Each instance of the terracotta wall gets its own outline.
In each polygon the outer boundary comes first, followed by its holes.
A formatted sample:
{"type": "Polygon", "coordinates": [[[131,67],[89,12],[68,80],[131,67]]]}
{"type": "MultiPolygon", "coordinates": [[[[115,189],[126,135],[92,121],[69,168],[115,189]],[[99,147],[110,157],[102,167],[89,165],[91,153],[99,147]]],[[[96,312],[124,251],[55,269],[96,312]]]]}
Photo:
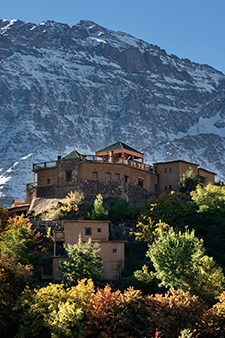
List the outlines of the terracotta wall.
{"type": "Polygon", "coordinates": [[[171,190],[175,191],[179,191],[178,183],[181,175],[185,173],[190,167],[192,168],[195,175],[197,176],[198,174],[198,165],[196,165],[191,163],[179,161],[173,161],[175,162],[159,163],[155,164],[155,167],[157,167],[157,171],[159,175],[159,191],[160,193],[165,192],[171,191],[171,190]]]}
{"type": "Polygon", "coordinates": [[[158,175],[159,173],[159,193],[171,191],[172,190],[177,191],[178,189],[178,183],[180,175],[179,170],[179,162],[172,162],[170,163],[166,163],[156,164],[157,170],[158,175]]]}
{"type": "Polygon", "coordinates": [[[131,183],[138,184],[139,180],[143,180],[143,188],[150,192],[154,192],[154,186],[157,182],[157,176],[152,172],[132,167],[127,165],[112,163],[105,163],[89,161],[83,161],[80,166],[80,176],[82,180],[93,180],[92,172],[97,172],[99,177],[95,179],[98,180],[116,182],[123,182],[128,181],[125,183],[131,183]],[[107,173],[111,174],[111,178],[107,178],[107,173]],[[117,178],[119,177],[115,174],[120,174],[119,181],[117,178]]]}
{"type": "Polygon", "coordinates": [[[205,177],[205,183],[206,185],[210,183],[214,184],[215,182],[215,174],[212,173],[208,171],[201,168],[200,167],[198,171],[198,175],[199,175],[203,177],[205,177]]]}
{"type": "Polygon", "coordinates": [[[125,248],[125,242],[108,241],[106,242],[100,242],[100,257],[101,255],[103,261],[103,265],[101,273],[101,279],[106,280],[116,280],[120,278],[124,266],[125,248]]]}
{"type": "Polygon", "coordinates": [[[94,240],[108,240],[109,226],[110,221],[99,221],[80,220],[76,221],[63,221],[63,224],[65,236],[65,244],[73,244],[77,243],[79,235],[80,234],[81,234],[82,240],[87,241],[90,237],[94,240]],[[91,234],[86,234],[86,232],[90,233],[91,231],[91,234]]]}
{"type": "MultiPolygon", "coordinates": [[[[124,264],[125,246],[125,242],[107,241],[99,241],[100,249],[100,257],[102,258],[102,262],[101,279],[104,280],[116,280],[120,279],[124,264]]],[[[62,274],[58,269],[60,262],[62,258],[58,256],[53,256],[53,280],[58,281],[62,280],[62,274]]]]}
{"type": "Polygon", "coordinates": [[[37,179],[37,185],[40,186],[46,186],[57,185],[58,183],[58,172],[57,167],[52,167],[54,168],[46,168],[38,170],[37,179]],[[50,182],[48,181],[49,179],[50,181],[50,182]]]}

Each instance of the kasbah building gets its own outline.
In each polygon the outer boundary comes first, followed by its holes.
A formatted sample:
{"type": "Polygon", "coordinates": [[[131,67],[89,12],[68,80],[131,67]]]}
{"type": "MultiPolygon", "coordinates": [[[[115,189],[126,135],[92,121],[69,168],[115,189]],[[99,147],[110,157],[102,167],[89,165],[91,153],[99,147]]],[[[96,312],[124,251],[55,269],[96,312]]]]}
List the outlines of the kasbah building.
{"type": "MultiPolygon", "coordinates": [[[[126,201],[143,202],[152,196],[165,192],[178,191],[178,183],[181,175],[183,174],[191,167],[200,184],[204,186],[210,183],[214,184],[216,174],[208,170],[201,168],[196,164],[181,160],[175,160],[155,163],[151,166],[144,163],[144,154],[140,152],[120,141],[98,151],[93,155],[89,156],[80,154],[75,150],[63,158],[59,156],[57,160],[53,161],[33,164],[34,182],[26,185],[27,197],[27,202],[15,201],[13,206],[8,210],[12,214],[24,210],[25,206],[31,210],[35,202],[44,199],[64,198],[71,191],[79,191],[84,193],[85,199],[89,199],[93,201],[96,195],[101,193],[103,198],[116,200],[121,197],[126,201]]],[[[103,264],[101,275],[102,280],[115,280],[120,279],[124,264],[124,241],[109,241],[109,235],[110,221],[102,221],[73,220],[71,221],[63,221],[61,227],[54,230],[54,255],[52,258],[52,263],[51,272],[43,275],[43,278],[55,281],[59,281],[62,277],[58,269],[60,258],[60,253],[64,244],[76,244],[80,233],[84,242],[91,238],[93,242],[98,242],[101,248],[100,254],[103,264]]]]}

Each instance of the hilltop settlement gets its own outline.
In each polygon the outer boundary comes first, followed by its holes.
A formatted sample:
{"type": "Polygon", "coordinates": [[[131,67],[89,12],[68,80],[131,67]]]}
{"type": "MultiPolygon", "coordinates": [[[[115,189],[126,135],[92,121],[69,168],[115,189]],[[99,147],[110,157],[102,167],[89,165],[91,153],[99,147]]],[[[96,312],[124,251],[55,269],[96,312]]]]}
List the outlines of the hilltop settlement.
{"type": "Polygon", "coordinates": [[[33,163],[33,182],[26,184],[27,201],[14,200],[12,206],[6,209],[0,205],[1,232],[0,243],[0,277],[3,299],[0,304],[1,333],[8,337],[18,335],[24,337],[123,337],[211,337],[225,334],[224,299],[225,239],[225,187],[223,183],[215,183],[215,173],[201,167],[197,164],[178,159],[146,165],[143,153],[119,141],[89,155],[80,154],[76,149],[63,157],[59,156],[55,161],[33,163]],[[9,317],[14,324],[13,328],[7,324],[9,317]]]}

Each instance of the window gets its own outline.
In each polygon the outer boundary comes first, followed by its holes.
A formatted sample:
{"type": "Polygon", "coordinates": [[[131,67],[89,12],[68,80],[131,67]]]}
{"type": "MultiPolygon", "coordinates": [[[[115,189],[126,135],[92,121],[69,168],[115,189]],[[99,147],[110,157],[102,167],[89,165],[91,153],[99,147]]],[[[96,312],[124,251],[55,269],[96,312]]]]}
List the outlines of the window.
{"type": "Polygon", "coordinates": [[[158,169],[156,165],[154,168],[155,173],[157,173],[158,169]]]}
{"type": "Polygon", "coordinates": [[[93,171],[92,173],[92,177],[93,179],[97,179],[98,177],[98,172],[97,171],[93,171]]]}
{"type": "Polygon", "coordinates": [[[85,228],[85,235],[91,235],[92,233],[92,228],[85,228]]]}
{"type": "Polygon", "coordinates": [[[167,191],[167,185],[165,185],[165,191],[167,191]]]}
{"type": "Polygon", "coordinates": [[[50,184],[50,178],[47,179],[47,184],[50,184]]]}
{"type": "Polygon", "coordinates": [[[165,173],[167,173],[167,168],[165,168],[165,173]]]}
{"type": "Polygon", "coordinates": [[[125,175],[125,183],[129,182],[128,181],[128,179],[129,177],[125,175]]]}
{"type": "Polygon", "coordinates": [[[170,166],[169,171],[170,174],[172,172],[172,168],[170,166]]]}
{"type": "Polygon", "coordinates": [[[117,253],[117,249],[113,249],[112,251],[113,253],[117,253]]]}
{"type": "Polygon", "coordinates": [[[139,179],[138,182],[138,186],[139,184],[142,188],[144,184],[144,180],[143,179],[139,179]]]}
{"type": "Polygon", "coordinates": [[[115,174],[115,180],[120,180],[120,174],[116,173],[115,174]]]}
{"type": "Polygon", "coordinates": [[[72,171],[66,171],[66,182],[71,182],[72,180],[72,171]]]}
{"type": "Polygon", "coordinates": [[[169,185],[169,190],[172,190],[172,185],[169,185]]]}
{"type": "Polygon", "coordinates": [[[111,179],[111,174],[112,173],[108,172],[106,174],[106,179],[110,179],[109,180],[111,179]]]}
{"type": "Polygon", "coordinates": [[[158,192],[158,184],[155,184],[155,192],[158,192]]]}
{"type": "Polygon", "coordinates": [[[101,228],[98,228],[97,231],[99,233],[101,233],[101,228]]]}

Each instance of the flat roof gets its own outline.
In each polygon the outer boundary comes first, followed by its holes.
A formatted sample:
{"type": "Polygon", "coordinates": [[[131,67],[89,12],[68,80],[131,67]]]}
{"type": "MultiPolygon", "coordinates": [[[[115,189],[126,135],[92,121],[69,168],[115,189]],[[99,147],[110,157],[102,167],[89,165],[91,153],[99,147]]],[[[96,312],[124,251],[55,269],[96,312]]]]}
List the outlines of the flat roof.
{"type": "Polygon", "coordinates": [[[153,165],[160,164],[172,163],[177,162],[183,162],[194,165],[199,166],[199,164],[198,164],[184,160],[176,159],[177,160],[165,161],[152,163],[155,164],[153,165]]]}
{"type": "Polygon", "coordinates": [[[201,167],[197,169],[201,170],[206,171],[212,174],[216,175],[218,174],[207,169],[201,168],[201,167]]]}
{"type": "Polygon", "coordinates": [[[153,165],[164,164],[170,163],[181,162],[187,163],[193,165],[195,165],[199,167],[198,170],[201,170],[206,171],[215,175],[217,175],[217,174],[207,169],[205,169],[198,166],[200,165],[192,162],[191,162],[183,160],[181,160],[177,159],[177,160],[166,161],[158,162],[153,163],[153,165]]]}

